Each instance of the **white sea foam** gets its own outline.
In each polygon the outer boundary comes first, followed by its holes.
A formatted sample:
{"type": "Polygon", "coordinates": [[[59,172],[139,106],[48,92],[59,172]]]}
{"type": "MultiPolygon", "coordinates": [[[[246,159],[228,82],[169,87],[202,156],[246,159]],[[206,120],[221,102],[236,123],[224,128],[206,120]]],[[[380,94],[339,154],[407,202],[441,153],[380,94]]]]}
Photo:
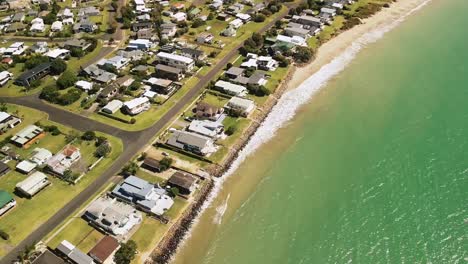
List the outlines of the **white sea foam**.
{"type": "MultiPolygon", "coordinates": [[[[433,0],[426,0],[416,7],[399,16],[389,23],[384,26],[375,29],[364,34],[354,42],[344,51],[338,56],[306,80],[297,88],[287,92],[282,96],[277,104],[268,115],[265,120],[252,137],[248,143],[239,153],[237,158],[221,178],[214,179],[214,188],[201,209],[201,214],[205,210],[210,207],[212,203],[222,188],[224,181],[237,170],[242,163],[261,146],[273,138],[278,130],[283,127],[294,117],[298,109],[305,104],[334,77],[344,70],[348,66],[361,50],[370,44],[374,43],[380,39],[388,32],[396,27],[411,15],[425,6],[433,0]]],[[[199,221],[196,218],[194,225],[199,221]]],[[[190,237],[189,233],[186,238],[190,237]]]]}

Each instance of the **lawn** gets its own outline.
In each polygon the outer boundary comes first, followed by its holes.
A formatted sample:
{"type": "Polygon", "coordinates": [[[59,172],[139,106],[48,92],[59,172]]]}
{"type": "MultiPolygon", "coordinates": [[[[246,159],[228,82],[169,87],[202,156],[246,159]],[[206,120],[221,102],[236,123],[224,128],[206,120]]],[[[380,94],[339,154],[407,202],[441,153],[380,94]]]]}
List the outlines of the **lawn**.
{"type": "Polygon", "coordinates": [[[49,117],[46,113],[30,108],[11,104],[7,104],[7,112],[21,118],[23,122],[19,125],[9,130],[5,133],[0,135],[0,140],[2,140],[8,137],[15,134],[23,129],[27,126],[41,120],[45,120],[49,117]]]}
{"type": "Polygon", "coordinates": [[[154,184],[159,183],[163,183],[165,180],[153,174],[141,169],[139,169],[136,174],[136,176],[149,182],[154,184]]]}
{"type": "Polygon", "coordinates": [[[207,103],[211,105],[219,108],[223,108],[229,100],[229,99],[222,97],[216,95],[208,92],[206,92],[201,98],[203,103],[204,102],[207,103]]]}
{"type": "MultiPolygon", "coordinates": [[[[123,150],[122,142],[118,139],[108,135],[97,133],[98,135],[107,137],[112,146],[112,151],[108,158],[104,159],[92,170],[83,177],[79,183],[75,185],[71,185],[50,175],[49,180],[53,183],[31,199],[22,198],[14,195],[17,205],[14,209],[0,219],[0,227],[4,230],[9,233],[10,237],[8,241],[0,240],[0,256],[6,255],[8,249],[15,246],[34,230],[42,224],[67,203],[88,186],[107,169],[120,154],[123,150]]],[[[0,189],[13,193],[16,184],[26,177],[16,171],[12,171],[0,178],[0,189]]],[[[79,140],[72,143],[79,147],[86,163],[89,164],[97,159],[92,154],[95,148],[92,143],[79,140]]],[[[62,132],[70,133],[72,129],[60,125],[47,120],[47,115],[43,114],[41,118],[29,119],[29,121],[41,121],[41,124],[52,124],[57,125],[62,132]]],[[[47,140],[55,137],[48,135],[37,145],[49,143],[49,147],[54,148],[52,141],[47,140]]],[[[19,112],[26,112],[31,110],[26,108],[15,106],[19,112]]],[[[57,144],[56,149],[60,149],[64,144],[57,144]]],[[[10,162],[9,166],[14,167],[14,162],[10,162]]],[[[24,120],[22,125],[27,125],[26,120],[24,120]]],[[[28,155],[25,151],[24,155],[28,155]]]]}

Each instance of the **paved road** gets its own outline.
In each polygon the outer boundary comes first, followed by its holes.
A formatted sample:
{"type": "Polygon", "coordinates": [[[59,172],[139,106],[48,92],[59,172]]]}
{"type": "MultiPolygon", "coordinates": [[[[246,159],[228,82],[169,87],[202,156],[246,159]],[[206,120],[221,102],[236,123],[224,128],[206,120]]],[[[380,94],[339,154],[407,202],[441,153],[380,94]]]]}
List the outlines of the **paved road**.
{"type": "MultiPolygon", "coordinates": [[[[159,120],[152,126],[144,130],[136,132],[125,131],[87,118],[52,106],[41,101],[37,96],[17,97],[1,98],[6,102],[27,106],[48,113],[51,120],[61,123],[82,131],[93,130],[104,132],[121,138],[124,144],[124,148],[123,152],[107,170],[91,185],[73,199],[38,228],[34,231],[8,254],[0,260],[0,264],[12,263],[24,248],[39,241],[80,207],[114,176],[119,173],[123,166],[128,162],[146,146],[151,143],[152,138],[159,132],[174,118],[182,111],[187,104],[193,100],[195,96],[201,92],[209,81],[215,77],[225,66],[230,61],[238,54],[238,49],[243,45],[241,44],[234,48],[218,63],[214,67],[211,71],[201,78],[199,82],[189,91],[159,120]]],[[[258,33],[263,33],[274,25],[276,21],[288,14],[285,12],[273,21],[264,26],[258,33]]]]}

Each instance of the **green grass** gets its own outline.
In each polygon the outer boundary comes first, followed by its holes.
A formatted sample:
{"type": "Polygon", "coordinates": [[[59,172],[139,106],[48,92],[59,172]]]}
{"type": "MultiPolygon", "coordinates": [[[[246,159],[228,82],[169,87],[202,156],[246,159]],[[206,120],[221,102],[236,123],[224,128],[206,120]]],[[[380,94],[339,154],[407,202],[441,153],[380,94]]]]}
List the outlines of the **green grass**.
{"type": "MultiPolygon", "coordinates": [[[[76,185],[70,185],[54,177],[49,177],[52,184],[31,199],[26,199],[13,195],[18,203],[17,207],[0,219],[0,227],[10,234],[10,240],[6,241],[0,240],[0,256],[5,255],[9,249],[15,246],[34,230],[42,224],[74,197],[82,191],[107,169],[120,154],[123,150],[123,145],[120,139],[100,133],[96,133],[100,136],[106,136],[112,145],[112,151],[108,158],[104,159],[92,170],[76,185]]],[[[12,193],[17,183],[26,177],[16,171],[12,171],[0,178],[0,188],[12,193]]],[[[78,141],[74,143],[80,148],[85,162],[89,164],[96,159],[92,154],[94,151],[94,145],[89,142],[78,141]]],[[[57,125],[61,131],[66,131],[68,134],[72,129],[63,126],[46,120],[47,116],[42,114],[42,119],[37,120],[44,124],[48,123],[57,125]]],[[[27,108],[16,106],[20,111],[27,111],[27,108]]],[[[10,166],[14,168],[15,164],[11,163],[10,166]]],[[[45,138],[49,137],[54,138],[48,134],[45,138]]],[[[59,145],[55,148],[60,148],[59,145]]]]}
{"type": "Polygon", "coordinates": [[[165,180],[153,174],[148,172],[141,169],[139,169],[136,174],[136,176],[149,182],[154,184],[159,183],[163,183],[165,180]]]}
{"type": "Polygon", "coordinates": [[[216,107],[220,108],[224,107],[229,100],[230,99],[223,98],[210,93],[205,93],[203,97],[202,102],[204,102],[216,107]]]}
{"type": "Polygon", "coordinates": [[[63,230],[59,233],[47,244],[50,248],[54,249],[64,240],[68,241],[77,247],[84,252],[87,252],[95,246],[105,235],[101,233],[88,224],[86,221],[80,218],[74,218],[63,230]]]}
{"type": "Polygon", "coordinates": [[[8,137],[9,136],[13,135],[25,128],[25,127],[38,121],[47,119],[48,115],[46,113],[30,108],[11,104],[7,104],[7,112],[14,115],[19,117],[22,119],[22,123],[19,125],[9,130],[5,133],[0,135],[0,140],[2,140],[8,137]]]}

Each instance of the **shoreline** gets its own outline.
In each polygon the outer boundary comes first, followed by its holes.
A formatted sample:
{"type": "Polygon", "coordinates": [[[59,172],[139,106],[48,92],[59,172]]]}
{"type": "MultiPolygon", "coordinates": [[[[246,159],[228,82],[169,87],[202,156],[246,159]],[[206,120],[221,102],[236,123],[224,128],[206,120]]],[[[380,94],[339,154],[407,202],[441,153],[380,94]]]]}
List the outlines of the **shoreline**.
{"type": "MultiPolygon", "coordinates": [[[[402,14],[416,9],[426,3],[430,2],[430,0],[401,0],[391,4],[390,8],[384,8],[370,17],[361,21],[363,23],[345,31],[339,31],[336,36],[320,46],[317,50],[316,57],[311,62],[300,66],[292,65],[283,81],[279,84],[274,94],[271,95],[262,107],[260,112],[253,119],[254,121],[246,130],[243,137],[232,147],[228,155],[221,165],[211,168],[209,172],[213,177],[225,179],[225,174],[230,171],[233,164],[238,158],[241,152],[247,145],[284,94],[299,87],[314,74],[335,59],[347,49],[361,37],[373,30],[388,24],[397,19],[401,18],[402,14]]],[[[169,230],[168,234],[172,233],[172,235],[166,236],[162,239],[145,263],[170,263],[172,259],[176,256],[178,250],[186,237],[190,232],[195,222],[203,211],[211,198],[215,198],[216,194],[212,197],[215,184],[213,180],[207,179],[209,181],[206,186],[195,200],[194,204],[187,210],[169,230]]]]}

